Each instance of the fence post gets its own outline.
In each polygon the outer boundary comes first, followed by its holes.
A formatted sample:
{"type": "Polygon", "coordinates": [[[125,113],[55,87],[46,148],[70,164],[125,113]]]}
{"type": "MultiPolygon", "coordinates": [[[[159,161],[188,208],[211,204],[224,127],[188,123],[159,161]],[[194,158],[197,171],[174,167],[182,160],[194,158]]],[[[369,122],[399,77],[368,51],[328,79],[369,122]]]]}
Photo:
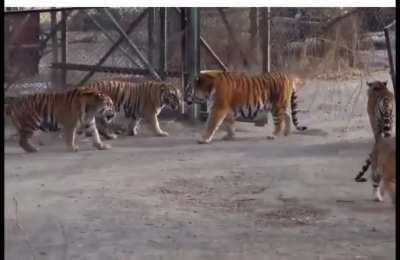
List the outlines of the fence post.
{"type": "MultiPolygon", "coordinates": [[[[51,40],[52,45],[51,47],[52,53],[53,63],[58,63],[59,61],[58,49],[57,42],[57,30],[53,35],[52,33],[51,40]]],[[[60,84],[59,79],[59,73],[58,69],[52,69],[51,74],[51,83],[53,87],[59,87],[60,84]]],[[[51,17],[51,29],[55,28],[57,24],[57,12],[53,11],[50,13],[51,17]]]]}
{"type": "MultiPolygon", "coordinates": [[[[64,64],[68,63],[67,62],[67,15],[65,10],[61,11],[61,23],[62,21],[61,30],[61,62],[64,64]]],[[[67,81],[67,71],[64,67],[61,71],[61,85],[64,86],[66,85],[67,81]]]]}
{"type": "Polygon", "coordinates": [[[168,25],[167,12],[167,8],[165,7],[161,7],[159,11],[160,19],[160,30],[159,51],[160,49],[159,58],[159,73],[162,80],[165,80],[166,76],[167,68],[167,39],[168,25]]]}
{"type": "Polygon", "coordinates": [[[150,8],[150,11],[147,18],[147,35],[148,39],[147,54],[149,63],[152,65],[154,64],[153,56],[154,52],[154,30],[155,18],[155,14],[156,8],[152,7],[154,8],[150,8]]]}
{"type": "Polygon", "coordinates": [[[270,22],[271,18],[270,13],[270,7],[266,7],[268,8],[262,8],[262,34],[263,34],[261,38],[262,42],[262,72],[270,72],[270,22]]]}
{"type": "Polygon", "coordinates": [[[392,49],[390,41],[389,28],[390,27],[385,27],[384,30],[385,37],[387,50],[388,54],[389,63],[390,69],[390,73],[391,75],[393,88],[395,96],[396,96],[396,80],[394,64],[392,53],[392,49]]]}

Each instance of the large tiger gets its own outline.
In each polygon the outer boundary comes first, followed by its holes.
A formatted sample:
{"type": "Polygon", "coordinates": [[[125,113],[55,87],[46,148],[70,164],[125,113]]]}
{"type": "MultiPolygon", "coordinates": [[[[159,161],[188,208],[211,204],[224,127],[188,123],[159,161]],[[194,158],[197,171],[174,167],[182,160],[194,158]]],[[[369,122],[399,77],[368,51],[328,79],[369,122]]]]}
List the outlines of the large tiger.
{"type": "Polygon", "coordinates": [[[395,103],[394,95],[388,90],[386,81],[374,81],[372,82],[367,82],[368,89],[367,93],[368,97],[367,107],[367,111],[374,136],[375,145],[373,151],[366,160],[366,161],[361,170],[356,177],[354,181],[361,182],[365,182],[366,178],[362,177],[371,165],[372,163],[372,176],[374,193],[377,200],[381,200],[379,196],[378,187],[380,179],[379,175],[376,174],[377,163],[376,158],[378,143],[380,148],[384,142],[382,139],[389,138],[391,135],[391,131],[393,126],[393,122],[395,103]]]}
{"type": "MultiPolygon", "coordinates": [[[[137,135],[139,130],[140,122],[144,119],[150,124],[155,134],[159,136],[168,136],[168,133],[160,128],[158,119],[158,115],[166,105],[175,110],[181,110],[182,102],[182,98],[179,89],[169,83],[165,82],[146,81],[142,82],[135,82],[128,79],[107,79],[105,80],[99,80],[82,86],[82,88],[95,89],[110,96],[114,103],[117,113],[123,109],[125,116],[131,119],[128,128],[128,135],[137,135]]],[[[109,125],[105,124],[101,117],[97,117],[96,122],[100,133],[108,139],[113,139],[118,136],[111,131],[109,125]]]]}
{"type": "Polygon", "coordinates": [[[75,134],[77,129],[82,126],[92,132],[93,140],[93,144],[96,148],[101,150],[110,148],[111,146],[102,142],[99,136],[95,123],[95,115],[100,115],[108,121],[112,120],[115,114],[112,100],[107,96],[95,90],[83,89],[74,89],[69,91],[61,93],[43,93],[19,97],[10,99],[9,103],[5,107],[6,113],[11,119],[19,134],[19,145],[27,152],[36,152],[39,150],[32,145],[29,139],[33,136],[34,131],[38,130],[47,131],[54,131],[59,129],[58,124],[63,126],[66,145],[70,151],[78,151],[79,147],[75,143],[75,134]]]}
{"type": "Polygon", "coordinates": [[[395,137],[384,138],[379,136],[365,164],[360,172],[355,179],[358,182],[365,182],[368,180],[362,177],[371,164],[371,176],[373,191],[374,196],[376,201],[381,201],[384,199],[382,198],[384,191],[388,191],[391,197],[393,203],[395,204],[395,191],[396,179],[395,175],[396,171],[396,143],[395,137]]]}
{"type": "Polygon", "coordinates": [[[233,139],[235,134],[234,121],[240,115],[245,118],[255,118],[257,114],[260,110],[266,110],[268,105],[271,107],[271,111],[274,118],[275,129],[272,136],[268,136],[269,140],[282,133],[282,122],[286,123],[283,133],[286,137],[290,132],[290,116],[287,111],[290,104],[291,107],[292,121],[298,131],[302,131],[306,130],[306,126],[299,126],[296,114],[297,114],[296,92],[295,85],[298,81],[297,78],[291,77],[287,73],[275,72],[267,73],[252,76],[240,73],[217,71],[202,71],[195,83],[194,91],[191,96],[185,97],[188,103],[195,102],[201,103],[207,100],[210,113],[207,122],[207,128],[199,143],[209,143],[223,121],[226,125],[227,135],[223,138],[226,140],[233,139]]]}
{"type": "Polygon", "coordinates": [[[377,140],[378,136],[390,137],[393,124],[393,117],[395,106],[395,99],[393,94],[388,90],[387,86],[387,82],[379,81],[375,81],[371,82],[367,82],[368,88],[367,96],[368,94],[367,110],[370,122],[371,128],[372,128],[375,140],[377,140]]]}

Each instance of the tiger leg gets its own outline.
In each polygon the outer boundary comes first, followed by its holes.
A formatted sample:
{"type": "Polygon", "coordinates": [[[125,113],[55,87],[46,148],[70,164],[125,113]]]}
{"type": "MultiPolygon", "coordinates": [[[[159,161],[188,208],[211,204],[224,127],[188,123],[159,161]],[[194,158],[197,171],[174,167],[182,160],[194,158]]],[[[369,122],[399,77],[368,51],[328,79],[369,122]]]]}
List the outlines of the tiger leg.
{"type": "Polygon", "coordinates": [[[223,140],[233,140],[235,137],[235,128],[234,123],[235,125],[235,119],[233,113],[234,112],[230,112],[225,119],[223,123],[224,125],[225,123],[225,128],[227,132],[227,133],[223,138],[223,140]]]}
{"type": "Polygon", "coordinates": [[[32,145],[29,139],[33,136],[33,131],[27,130],[19,130],[19,144],[26,152],[30,153],[37,152],[38,150],[37,148],[32,145]]]}
{"type": "Polygon", "coordinates": [[[206,124],[207,126],[206,130],[202,137],[198,142],[200,144],[205,144],[211,142],[212,138],[214,137],[215,133],[218,129],[225,118],[229,112],[230,111],[226,109],[218,110],[213,107],[210,114],[206,124]]]}
{"type": "Polygon", "coordinates": [[[110,149],[111,147],[110,145],[102,142],[100,138],[99,131],[97,130],[95,118],[89,124],[87,129],[88,129],[89,132],[91,132],[93,140],[93,146],[97,148],[99,150],[103,150],[110,149]]]}
{"type": "Polygon", "coordinates": [[[169,136],[168,132],[164,131],[160,128],[158,118],[156,113],[151,113],[153,114],[146,114],[146,118],[150,125],[151,125],[152,129],[155,133],[156,135],[161,137],[165,137],[169,136]]]}
{"type": "Polygon", "coordinates": [[[285,114],[285,110],[281,108],[273,108],[272,111],[274,123],[274,130],[272,136],[267,136],[267,138],[271,140],[278,136],[282,131],[282,127],[283,119],[285,114]]]}
{"type": "Polygon", "coordinates": [[[283,116],[284,116],[284,120],[285,126],[284,133],[283,131],[284,136],[288,136],[290,134],[291,130],[291,118],[287,111],[286,111],[283,116]]]}
{"type": "MultiPolygon", "coordinates": [[[[105,122],[103,118],[100,117],[95,119],[96,123],[96,126],[99,133],[108,140],[117,138],[117,135],[111,131],[113,130],[110,129],[110,125],[105,122]]],[[[91,133],[93,131],[90,131],[86,133],[89,133],[91,137],[92,136],[91,133]]]]}
{"type": "Polygon", "coordinates": [[[68,150],[72,152],[76,152],[79,150],[79,146],[75,144],[76,138],[76,134],[77,126],[75,125],[64,125],[64,139],[66,143],[67,147],[68,150]]]}
{"type": "Polygon", "coordinates": [[[134,119],[133,117],[132,120],[129,122],[128,127],[128,135],[131,136],[136,136],[138,133],[139,128],[140,130],[140,124],[142,120],[142,118],[134,119]]]}
{"type": "Polygon", "coordinates": [[[373,194],[374,200],[379,202],[383,201],[382,195],[383,189],[381,189],[382,187],[381,188],[382,177],[379,170],[377,166],[377,159],[375,155],[372,161],[371,172],[371,178],[372,182],[373,194]]]}
{"type": "Polygon", "coordinates": [[[394,182],[389,181],[385,179],[382,180],[383,185],[383,189],[388,192],[391,198],[393,205],[396,205],[396,187],[394,182]]]}

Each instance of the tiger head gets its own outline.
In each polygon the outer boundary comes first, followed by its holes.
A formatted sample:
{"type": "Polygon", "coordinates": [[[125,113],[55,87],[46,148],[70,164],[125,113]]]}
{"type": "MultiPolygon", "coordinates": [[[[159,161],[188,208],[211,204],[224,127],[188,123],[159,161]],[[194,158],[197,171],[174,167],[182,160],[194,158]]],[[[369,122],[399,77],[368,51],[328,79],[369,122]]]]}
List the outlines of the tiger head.
{"type": "Polygon", "coordinates": [[[369,87],[368,92],[370,93],[379,91],[387,89],[387,81],[373,81],[371,82],[367,82],[367,86],[369,87]]]}
{"type": "Polygon", "coordinates": [[[215,81],[217,76],[224,71],[217,70],[213,70],[211,71],[201,71],[199,77],[187,85],[185,93],[185,100],[189,105],[193,103],[205,103],[210,98],[211,94],[215,87],[216,83],[215,81]]]}
{"type": "Polygon", "coordinates": [[[161,103],[168,106],[173,110],[178,111],[182,111],[182,98],[180,90],[171,84],[163,84],[161,88],[161,95],[160,100],[161,98],[161,103]]]}
{"type": "Polygon", "coordinates": [[[86,112],[92,112],[103,118],[107,122],[105,123],[110,123],[114,118],[116,114],[114,109],[114,105],[112,99],[108,96],[100,92],[98,92],[94,90],[85,90],[85,91],[81,93],[81,97],[82,97],[87,100],[86,101],[86,112]]]}

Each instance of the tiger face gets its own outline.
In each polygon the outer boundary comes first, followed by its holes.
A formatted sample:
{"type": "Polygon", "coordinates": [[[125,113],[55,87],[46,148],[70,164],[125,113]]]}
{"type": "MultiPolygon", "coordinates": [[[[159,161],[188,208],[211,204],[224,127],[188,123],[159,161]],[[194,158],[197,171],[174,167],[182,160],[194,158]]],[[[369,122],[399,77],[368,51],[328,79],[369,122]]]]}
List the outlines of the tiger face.
{"type": "Polygon", "coordinates": [[[215,82],[214,81],[214,73],[209,74],[205,74],[201,73],[200,76],[191,83],[188,84],[186,93],[186,101],[189,105],[193,103],[197,103],[202,104],[206,103],[210,98],[212,91],[213,91],[215,82]]]}
{"type": "Polygon", "coordinates": [[[96,115],[105,119],[106,123],[111,123],[111,122],[114,118],[116,114],[114,107],[114,105],[112,99],[108,96],[104,94],[99,92],[95,93],[89,91],[85,93],[82,94],[85,95],[90,95],[89,102],[88,100],[87,105],[86,112],[88,112],[93,111],[96,115]]]}
{"type": "Polygon", "coordinates": [[[161,97],[161,103],[166,105],[175,111],[181,111],[182,109],[182,97],[180,92],[179,89],[171,85],[164,85],[162,90],[161,97]]]}
{"type": "Polygon", "coordinates": [[[368,91],[371,92],[378,91],[382,90],[387,89],[387,81],[375,81],[371,82],[367,82],[367,86],[369,87],[368,91]]]}

